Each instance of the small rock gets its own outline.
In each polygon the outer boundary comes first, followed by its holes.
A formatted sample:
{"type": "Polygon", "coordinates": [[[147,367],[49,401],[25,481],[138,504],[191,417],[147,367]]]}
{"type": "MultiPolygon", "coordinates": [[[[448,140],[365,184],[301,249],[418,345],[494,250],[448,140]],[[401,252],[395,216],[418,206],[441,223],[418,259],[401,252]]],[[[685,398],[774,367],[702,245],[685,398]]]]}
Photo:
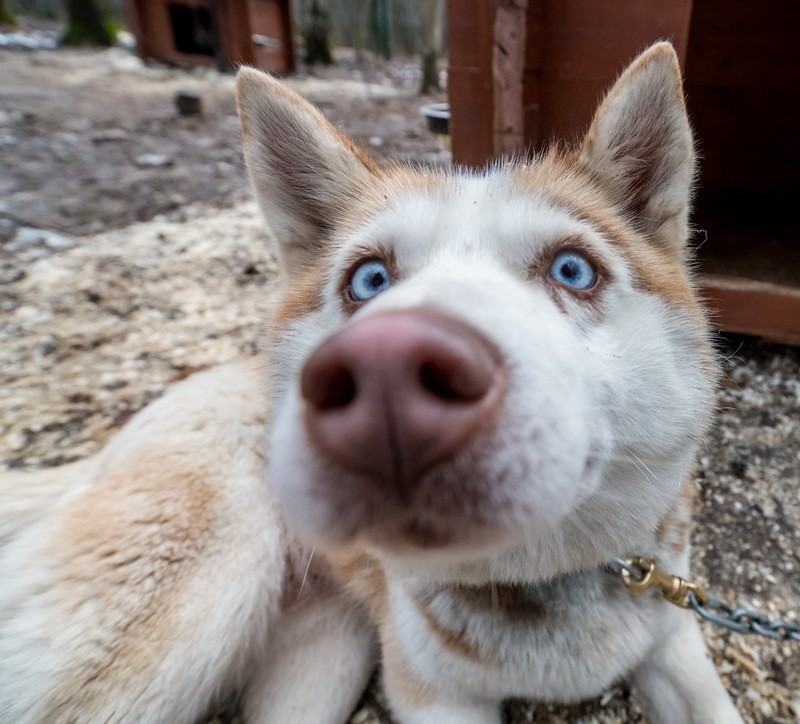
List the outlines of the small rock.
{"type": "Polygon", "coordinates": [[[765,721],[773,721],[774,710],[770,701],[763,700],[759,703],[758,708],[761,713],[765,717],[765,721]]]}
{"type": "Polygon", "coordinates": [[[66,163],[71,161],[75,158],[75,154],[67,147],[58,143],[54,143],[52,146],[53,157],[58,161],[62,163],[66,163]]]}
{"type": "Polygon", "coordinates": [[[75,241],[74,239],[65,235],[54,232],[45,232],[41,239],[47,247],[55,250],[68,248],[74,245],[75,241]]]}
{"type": "Polygon", "coordinates": [[[23,449],[31,442],[32,437],[30,431],[25,428],[16,431],[10,435],[8,443],[10,449],[15,452],[21,451],[23,449]]]}
{"type": "Polygon", "coordinates": [[[178,113],[182,116],[195,116],[202,114],[202,104],[201,97],[196,93],[188,91],[178,91],[175,96],[175,102],[178,113]]]}
{"type": "Polygon", "coordinates": [[[106,129],[100,130],[92,134],[91,138],[94,143],[100,143],[126,140],[128,137],[128,133],[124,130],[120,128],[110,128],[106,129]]]}
{"type": "Polygon", "coordinates": [[[0,264],[0,284],[9,284],[20,280],[25,277],[25,272],[21,269],[12,266],[8,264],[0,264]]]}
{"type": "Polygon", "coordinates": [[[605,707],[613,700],[615,696],[619,693],[617,689],[613,689],[605,692],[602,696],[599,704],[603,707],[605,707]]]}
{"type": "Polygon", "coordinates": [[[39,347],[39,352],[43,357],[47,357],[57,350],[58,346],[58,339],[52,335],[47,335],[42,341],[39,347]]]}
{"type": "Polygon", "coordinates": [[[131,33],[124,30],[117,31],[116,40],[116,45],[132,54],[136,49],[136,37],[131,33]]]}
{"type": "Polygon", "coordinates": [[[64,127],[66,130],[81,134],[91,130],[93,124],[91,118],[81,117],[76,118],[65,120],[64,127]]]}
{"type": "Polygon", "coordinates": [[[170,166],[174,163],[172,159],[169,155],[163,154],[142,154],[136,158],[135,162],[137,166],[144,167],[163,167],[170,166]]]}
{"type": "Polygon", "coordinates": [[[13,220],[1,217],[0,218],[0,239],[11,239],[14,235],[18,227],[18,226],[13,220]]]}
{"type": "Polygon", "coordinates": [[[371,724],[375,719],[374,715],[367,709],[361,709],[353,715],[350,720],[350,724],[371,724]]]}
{"type": "Polygon", "coordinates": [[[75,240],[71,237],[52,231],[23,226],[18,228],[12,242],[12,250],[14,250],[43,244],[53,250],[68,248],[75,244],[75,240]]]}

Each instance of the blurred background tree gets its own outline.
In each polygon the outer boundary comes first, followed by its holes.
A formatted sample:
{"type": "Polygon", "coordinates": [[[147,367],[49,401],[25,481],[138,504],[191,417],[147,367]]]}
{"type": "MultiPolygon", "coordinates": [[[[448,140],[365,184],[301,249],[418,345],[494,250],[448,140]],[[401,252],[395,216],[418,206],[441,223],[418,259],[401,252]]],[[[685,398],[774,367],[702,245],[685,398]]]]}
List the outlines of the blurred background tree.
{"type": "Polygon", "coordinates": [[[62,42],[69,44],[94,44],[106,46],[113,45],[117,32],[122,28],[123,8],[123,0],[0,0],[0,9],[4,6],[15,16],[31,16],[62,21],[66,28],[62,42]]]}
{"type": "MultiPolygon", "coordinates": [[[[306,61],[311,64],[332,62],[332,47],[353,47],[361,61],[367,51],[389,58],[395,55],[420,56],[423,74],[419,92],[426,94],[439,88],[438,64],[445,51],[445,15],[444,0],[292,0],[291,4],[297,33],[305,39],[306,61]]],[[[12,16],[31,15],[63,21],[67,29],[64,36],[64,43],[108,45],[113,44],[117,32],[122,26],[124,0],[0,0],[0,14],[5,7],[12,16]]]]}
{"type": "Polygon", "coordinates": [[[67,27],[62,39],[62,43],[70,45],[84,45],[110,46],[114,44],[118,27],[110,12],[94,0],[66,0],[65,4],[67,16],[67,27]]]}
{"type": "Polygon", "coordinates": [[[444,13],[444,0],[421,0],[422,48],[422,78],[420,88],[420,94],[424,95],[440,88],[438,68],[438,61],[441,55],[444,13]]]}
{"type": "Polygon", "coordinates": [[[305,38],[306,42],[306,62],[311,66],[319,63],[329,65],[334,62],[331,54],[329,37],[330,31],[330,14],[328,10],[328,2],[324,0],[311,0],[307,18],[305,38]]]}
{"type": "Polygon", "coordinates": [[[8,25],[12,26],[17,24],[14,16],[9,8],[6,3],[6,0],[0,0],[0,25],[8,25]]]}
{"type": "MultiPolygon", "coordinates": [[[[375,52],[388,58],[396,54],[409,56],[436,53],[436,61],[430,59],[428,63],[431,68],[443,52],[444,22],[444,0],[323,0],[293,0],[292,5],[297,31],[307,42],[311,31],[312,6],[319,2],[325,8],[328,47],[353,47],[361,57],[365,51],[375,52]]],[[[428,88],[437,87],[429,83],[428,88]]]]}
{"type": "Polygon", "coordinates": [[[390,0],[377,0],[376,5],[376,11],[374,15],[375,25],[375,36],[378,49],[384,59],[389,60],[392,56],[392,26],[391,10],[392,4],[390,0]]]}

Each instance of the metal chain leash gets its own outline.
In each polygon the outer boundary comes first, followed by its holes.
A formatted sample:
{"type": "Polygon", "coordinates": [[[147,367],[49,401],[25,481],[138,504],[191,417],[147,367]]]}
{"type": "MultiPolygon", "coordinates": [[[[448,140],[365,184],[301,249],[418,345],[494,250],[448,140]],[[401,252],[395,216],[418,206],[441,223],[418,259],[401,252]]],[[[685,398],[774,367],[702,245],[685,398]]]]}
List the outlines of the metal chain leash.
{"type": "Polygon", "coordinates": [[[743,634],[754,634],[777,640],[786,641],[790,640],[800,642],[800,623],[781,620],[773,620],[762,614],[746,608],[736,608],[715,597],[710,596],[699,586],[678,576],[665,572],[657,566],[654,559],[636,557],[628,560],[614,559],[611,566],[615,572],[619,573],[626,587],[634,593],[642,593],[654,586],[658,587],[669,602],[684,608],[691,608],[705,620],[743,634]]]}
{"type": "Polygon", "coordinates": [[[766,616],[750,609],[742,608],[736,608],[714,597],[709,597],[704,605],[692,592],[688,596],[689,603],[696,613],[706,620],[743,634],[755,634],[769,638],[783,641],[790,640],[800,642],[800,623],[781,620],[773,620],[766,616]]]}

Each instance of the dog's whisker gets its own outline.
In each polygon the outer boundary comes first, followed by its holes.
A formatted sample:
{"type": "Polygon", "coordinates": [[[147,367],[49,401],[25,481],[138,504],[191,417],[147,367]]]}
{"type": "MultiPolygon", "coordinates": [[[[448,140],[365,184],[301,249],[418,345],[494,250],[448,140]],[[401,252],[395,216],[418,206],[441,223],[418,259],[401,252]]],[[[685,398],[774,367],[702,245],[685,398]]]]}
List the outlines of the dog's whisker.
{"type": "Polygon", "coordinates": [[[299,599],[304,589],[305,584],[307,579],[314,554],[316,550],[315,546],[311,551],[304,573],[298,593],[297,598],[299,599]]]}

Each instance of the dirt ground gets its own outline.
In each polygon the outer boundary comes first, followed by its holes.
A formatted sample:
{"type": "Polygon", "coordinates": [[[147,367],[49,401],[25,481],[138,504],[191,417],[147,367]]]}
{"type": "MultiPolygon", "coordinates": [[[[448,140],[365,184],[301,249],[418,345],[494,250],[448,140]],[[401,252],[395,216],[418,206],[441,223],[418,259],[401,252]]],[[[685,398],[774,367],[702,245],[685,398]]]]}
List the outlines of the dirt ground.
{"type": "MultiPolygon", "coordinates": [[[[233,76],[208,69],[184,70],[144,64],[121,48],[104,51],[3,52],[0,58],[0,150],[3,160],[0,170],[0,240],[11,238],[19,224],[79,235],[117,228],[177,210],[191,202],[204,201],[217,207],[228,207],[248,197],[239,144],[240,130],[233,97],[233,76]],[[174,96],[181,90],[200,94],[203,115],[182,117],[176,112],[174,96]]],[[[436,139],[427,132],[418,109],[423,100],[412,93],[419,81],[418,66],[404,61],[357,63],[351,53],[341,53],[338,65],[293,77],[291,84],[315,102],[334,123],[341,127],[380,158],[437,160],[440,156],[436,139]]]]}
{"type": "MultiPolygon", "coordinates": [[[[231,77],[212,71],[185,71],[144,65],[124,50],[104,51],[0,51],[0,459],[10,468],[53,465],[91,454],[136,411],[193,369],[255,352],[275,270],[272,245],[249,198],[241,162],[231,77]],[[177,90],[198,92],[204,105],[201,117],[181,118],[172,101],[177,90]]],[[[695,538],[697,577],[720,597],[797,621],[800,613],[800,355],[798,349],[721,336],[719,344],[725,370],[718,422],[704,449],[696,482],[700,495],[695,538]]],[[[447,159],[418,116],[417,69],[413,63],[360,62],[345,54],[337,67],[290,80],[337,124],[380,157],[443,164],[447,159]]],[[[800,643],[779,643],[721,632],[703,624],[716,664],[748,722],[800,722],[800,643]]],[[[576,707],[547,707],[512,701],[507,708],[507,722],[645,722],[627,689],[620,684],[597,701],[576,707]]],[[[388,721],[378,684],[372,686],[351,721],[360,724],[388,721]]]]}

